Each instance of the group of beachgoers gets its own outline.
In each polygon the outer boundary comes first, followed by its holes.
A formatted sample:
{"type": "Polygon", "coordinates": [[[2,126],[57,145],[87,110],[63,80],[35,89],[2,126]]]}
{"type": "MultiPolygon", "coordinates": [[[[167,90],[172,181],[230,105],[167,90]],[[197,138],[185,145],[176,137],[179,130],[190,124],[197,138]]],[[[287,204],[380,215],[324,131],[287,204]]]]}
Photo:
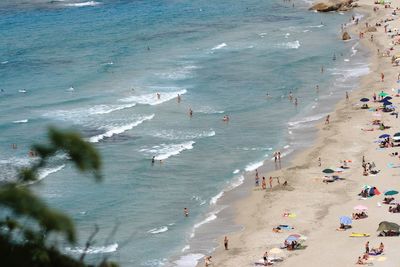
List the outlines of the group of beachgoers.
{"type": "Polygon", "coordinates": [[[369,245],[370,245],[368,240],[365,245],[365,254],[364,252],[362,256],[359,256],[357,261],[356,264],[360,265],[364,265],[369,263],[367,262],[371,255],[372,256],[381,255],[384,251],[384,245],[381,241],[378,248],[374,248],[370,249],[369,245]]]}

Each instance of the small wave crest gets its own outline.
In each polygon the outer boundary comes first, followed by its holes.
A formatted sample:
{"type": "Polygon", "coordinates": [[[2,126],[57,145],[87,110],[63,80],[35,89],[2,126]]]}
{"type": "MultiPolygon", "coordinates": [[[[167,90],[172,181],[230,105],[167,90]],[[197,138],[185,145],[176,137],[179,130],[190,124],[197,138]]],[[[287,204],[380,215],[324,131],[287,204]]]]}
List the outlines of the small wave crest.
{"type": "Polygon", "coordinates": [[[106,129],[105,133],[90,137],[88,142],[95,143],[96,143],[106,138],[109,138],[115,135],[117,135],[132,129],[133,128],[139,125],[148,120],[149,120],[153,119],[155,115],[153,114],[149,116],[145,116],[134,122],[127,124],[119,126],[111,126],[102,127],[106,129]]]}
{"type": "Polygon", "coordinates": [[[225,43],[221,43],[221,44],[214,46],[216,47],[211,48],[211,50],[218,50],[223,48],[227,46],[227,44],[225,43]]]}
{"type": "Polygon", "coordinates": [[[183,142],[185,143],[175,144],[162,144],[155,146],[151,148],[143,148],[138,151],[143,152],[150,155],[155,155],[155,160],[164,160],[169,158],[169,157],[177,155],[181,153],[182,151],[189,150],[193,149],[194,141],[183,142]]]}
{"type": "Polygon", "coordinates": [[[132,96],[125,98],[119,100],[122,102],[131,102],[144,105],[158,105],[176,98],[178,94],[181,95],[187,93],[187,89],[183,89],[183,90],[171,92],[160,92],[160,98],[159,100],[156,94],[156,93],[140,95],[138,96],[132,96]]]}
{"type": "Polygon", "coordinates": [[[301,44],[300,41],[297,40],[295,41],[283,43],[277,45],[278,47],[282,47],[288,49],[296,49],[300,48],[301,44]]]}
{"type": "Polygon", "coordinates": [[[189,140],[215,136],[215,134],[216,134],[214,130],[210,129],[210,130],[199,132],[189,131],[169,130],[164,130],[158,131],[152,134],[152,136],[165,139],[172,140],[189,140]]]}
{"type": "MultiPolygon", "coordinates": [[[[118,247],[118,244],[116,243],[105,246],[93,246],[88,248],[86,252],[86,254],[96,254],[111,253],[117,251],[118,247]]],[[[74,247],[76,248],[67,247],[65,250],[68,252],[76,254],[81,254],[85,252],[85,249],[82,247],[74,247]]]]}
{"type": "Polygon", "coordinates": [[[245,170],[245,171],[250,172],[248,171],[253,171],[262,166],[264,161],[259,161],[257,162],[248,163],[250,164],[246,165],[245,170]]]}
{"type": "Polygon", "coordinates": [[[154,228],[146,232],[153,234],[157,234],[165,232],[169,230],[170,229],[166,226],[161,226],[163,227],[155,228],[154,228]]]}
{"type": "Polygon", "coordinates": [[[182,256],[177,260],[174,263],[176,267],[190,267],[197,266],[198,263],[200,259],[204,257],[206,255],[201,254],[197,254],[191,253],[192,254],[187,254],[182,256]]]}
{"type": "Polygon", "coordinates": [[[314,122],[319,120],[325,117],[328,114],[317,114],[319,115],[315,115],[307,117],[306,117],[302,119],[295,121],[288,122],[288,124],[289,128],[294,129],[300,128],[305,126],[306,124],[314,122]]]}
{"type": "Polygon", "coordinates": [[[12,122],[15,124],[27,123],[28,121],[28,119],[25,119],[21,120],[16,120],[12,122]]]}
{"type": "Polygon", "coordinates": [[[83,7],[92,6],[96,6],[101,4],[100,2],[92,1],[87,1],[87,2],[71,3],[64,4],[66,5],[64,6],[71,7],[83,7]]]}

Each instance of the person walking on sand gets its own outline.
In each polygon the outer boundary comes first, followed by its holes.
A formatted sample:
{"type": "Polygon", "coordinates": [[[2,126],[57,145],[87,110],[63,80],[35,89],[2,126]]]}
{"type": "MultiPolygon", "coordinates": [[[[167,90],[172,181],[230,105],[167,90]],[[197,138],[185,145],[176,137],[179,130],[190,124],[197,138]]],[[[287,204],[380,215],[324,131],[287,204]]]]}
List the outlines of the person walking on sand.
{"type": "Polygon", "coordinates": [[[187,217],[189,216],[189,212],[188,208],[185,207],[184,210],[184,216],[187,217]]]}
{"type": "Polygon", "coordinates": [[[227,236],[225,236],[224,239],[224,246],[225,250],[228,250],[228,241],[229,243],[227,236]]]}
{"type": "Polygon", "coordinates": [[[273,180],[272,176],[270,176],[269,181],[270,188],[272,188],[272,178],[273,180]]]}
{"type": "Polygon", "coordinates": [[[384,82],[384,77],[385,77],[383,72],[382,74],[381,72],[381,82],[384,82]]]}
{"type": "Polygon", "coordinates": [[[277,152],[274,152],[274,161],[277,162],[277,152]]]}
{"type": "Polygon", "coordinates": [[[349,95],[347,91],[346,92],[346,98],[347,102],[349,99],[349,95]]]}
{"type": "Polygon", "coordinates": [[[205,259],[205,267],[207,267],[211,266],[212,263],[211,258],[212,260],[212,256],[207,256],[205,259]]]}
{"type": "Polygon", "coordinates": [[[318,161],[318,166],[321,167],[321,158],[319,156],[318,161]]]}
{"type": "Polygon", "coordinates": [[[329,124],[330,120],[330,115],[327,115],[325,122],[325,124],[329,124]]]}
{"type": "Polygon", "coordinates": [[[257,175],[255,178],[255,186],[258,187],[259,185],[259,178],[257,175]]]}
{"type": "Polygon", "coordinates": [[[276,177],[278,185],[280,185],[280,182],[279,177],[276,177]]]}
{"type": "Polygon", "coordinates": [[[263,256],[264,264],[264,266],[267,266],[268,264],[268,252],[266,251],[263,256]]]}
{"type": "Polygon", "coordinates": [[[265,177],[262,177],[262,189],[265,190],[266,190],[266,181],[265,177]]]}
{"type": "Polygon", "coordinates": [[[368,254],[370,249],[369,248],[369,241],[367,241],[365,245],[365,253],[368,254]]]}

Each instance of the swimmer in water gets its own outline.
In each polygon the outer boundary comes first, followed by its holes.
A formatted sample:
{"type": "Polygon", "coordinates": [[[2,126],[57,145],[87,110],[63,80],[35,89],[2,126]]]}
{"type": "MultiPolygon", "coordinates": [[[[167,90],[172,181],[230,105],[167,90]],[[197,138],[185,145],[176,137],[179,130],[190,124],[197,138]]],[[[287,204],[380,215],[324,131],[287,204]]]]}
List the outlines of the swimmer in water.
{"type": "Polygon", "coordinates": [[[229,116],[227,115],[226,114],[223,118],[224,123],[225,122],[229,122],[229,116]]]}
{"type": "Polygon", "coordinates": [[[187,217],[189,216],[189,212],[188,208],[185,207],[184,210],[184,216],[187,217]]]}
{"type": "Polygon", "coordinates": [[[189,109],[189,116],[192,117],[193,115],[193,111],[190,107],[189,109]]]}
{"type": "Polygon", "coordinates": [[[334,62],[336,60],[336,56],[334,52],[333,57],[334,62]]]}
{"type": "Polygon", "coordinates": [[[155,94],[157,95],[157,98],[159,101],[161,96],[160,93],[155,94]]]}
{"type": "Polygon", "coordinates": [[[181,101],[181,97],[179,93],[177,96],[177,102],[180,103],[181,101]]]}

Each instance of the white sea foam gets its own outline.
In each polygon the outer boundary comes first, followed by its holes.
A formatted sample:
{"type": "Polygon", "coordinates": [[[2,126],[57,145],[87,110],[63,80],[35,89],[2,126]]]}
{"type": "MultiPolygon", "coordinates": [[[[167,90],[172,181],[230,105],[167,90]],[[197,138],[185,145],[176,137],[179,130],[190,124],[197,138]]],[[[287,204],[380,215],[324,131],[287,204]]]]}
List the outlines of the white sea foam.
{"type": "Polygon", "coordinates": [[[6,64],[10,61],[2,61],[1,64],[6,64]]]}
{"type": "Polygon", "coordinates": [[[212,48],[211,50],[218,50],[223,48],[227,46],[227,44],[226,43],[222,43],[212,48]]]}
{"type": "Polygon", "coordinates": [[[156,93],[140,95],[138,96],[133,96],[121,99],[120,100],[120,101],[125,102],[131,102],[139,104],[148,105],[158,105],[176,98],[178,94],[182,95],[188,92],[185,88],[183,90],[171,92],[159,92],[160,94],[160,99],[158,99],[156,93]]]}
{"type": "Polygon", "coordinates": [[[195,254],[191,253],[191,254],[184,255],[182,256],[177,260],[174,263],[176,267],[192,267],[197,266],[198,263],[200,259],[204,257],[204,255],[202,254],[195,254]]]}
{"type": "Polygon", "coordinates": [[[148,231],[148,233],[155,234],[157,234],[165,232],[169,230],[167,226],[161,226],[163,227],[155,228],[154,228],[148,231]]]}
{"type": "Polygon", "coordinates": [[[221,114],[225,112],[226,111],[221,110],[217,110],[209,106],[200,106],[202,107],[195,108],[194,111],[196,113],[213,114],[221,114]]]}
{"type": "MultiPolygon", "coordinates": [[[[97,254],[110,253],[115,252],[118,248],[118,244],[116,243],[113,244],[105,246],[95,246],[89,247],[87,251],[86,250],[86,254],[97,254]]],[[[67,246],[66,251],[72,253],[80,254],[84,253],[84,248],[82,247],[78,247],[72,248],[68,247],[67,246]]]]}
{"type": "Polygon", "coordinates": [[[198,132],[191,130],[187,131],[171,130],[161,130],[151,134],[152,136],[165,139],[172,140],[189,140],[215,136],[215,134],[216,134],[214,130],[210,129],[210,130],[198,132]]]}
{"type": "Polygon", "coordinates": [[[27,123],[28,121],[28,119],[22,119],[24,120],[19,120],[13,121],[13,123],[18,124],[23,123],[27,123]]]}
{"type": "Polygon", "coordinates": [[[173,80],[180,80],[185,79],[192,76],[193,74],[193,70],[198,69],[198,67],[194,65],[189,65],[187,66],[181,67],[173,70],[169,72],[162,73],[156,74],[159,76],[166,79],[173,80]]]}
{"type": "Polygon", "coordinates": [[[240,171],[241,170],[237,169],[233,171],[233,174],[236,174],[240,172],[240,171]]]}
{"type": "Polygon", "coordinates": [[[355,56],[358,51],[356,48],[358,47],[359,43],[359,42],[355,43],[351,48],[352,52],[351,57],[355,56]]]}
{"type": "Polygon", "coordinates": [[[279,44],[276,46],[285,48],[290,49],[297,49],[301,46],[300,41],[297,40],[295,41],[284,43],[279,44]]]}
{"type": "Polygon", "coordinates": [[[153,115],[141,117],[140,119],[134,122],[127,124],[119,126],[109,126],[103,127],[107,130],[106,131],[105,133],[90,137],[88,142],[96,143],[103,139],[112,137],[113,135],[117,135],[132,129],[133,128],[139,125],[148,120],[150,120],[154,118],[154,114],[151,114],[153,115]]]}
{"type": "Polygon", "coordinates": [[[224,191],[220,191],[222,192],[219,192],[216,196],[212,197],[210,201],[210,205],[215,205],[220,198],[224,195],[224,191]]]}
{"type": "Polygon", "coordinates": [[[194,229],[196,229],[205,224],[209,223],[214,220],[218,218],[217,217],[216,213],[213,212],[208,214],[210,215],[207,217],[202,221],[194,225],[194,229]]]}
{"type": "Polygon", "coordinates": [[[286,145],[282,148],[286,149],[290,147],[290,145],[286,145]]]}
{"type": "Polygon", "coordinates": [[[94,1],[86,1],[88,2],[72,3],[65,4],[65,6],[70,7],[83,7],[92,6],[96,6],[102,3],[94,1]]]}
{"type": "Polygon", "coordinates": [[[164,160],[169,158],[169,157],[177,155],[181,153],[182,151],[189,150],[193,149],[194,141],[187,141],[187,142],[176,144],[162,144],[155,146],[151,148],[143,148],[138,151],[143,152],[150,155],[155,155],[155,159],[158,160],[164,160]]]}
{"type": "Polygon", "coordinates": [[[38,174],[38,179],[41,180],[45,178],[49,175],[53,173],[55,173],[61,170],[65,167],[65,164],[62,164],[62,165],[52,168],[45,168],[39,171],[38,174]]]}
{"type": "Polygon", "coordinates": [[[190,249],[190,247],[191,246],[187,245],[180,251],[183,252],[184,252],[190,249]]]}
{"type": "Polygon", "coordinates": [[[229,191],[232,190],[237,187],[243,184],[244,180],[244,176],[243,175],[239,175],[238,177],[233,180],[225,191],[229,191]]]}
{"type": "Polygon", "coordinates": [[[19,93],[27,93],[27,90],[23,89],[18,90],[19,93]]]}
{"type": "Polygon", "coordinates": [[[335,68],[331,69],[332,71],[332,75],[343,76],[340,78],[338,78],[338,81],[344,82],[348,80],[348,79],[357,78],[366,75],[370,72],[369,66],[366,64],[359,64],[357,65],[356,65],[351,68],[343,69],[339,69],[335,68]]]}
{"type": "Polygon", "coordinates": [[[317,114],[312,116],[306,117],[300,120],[288,122],[288,125],[291,129],[304,127],[304,125],[309,123],[317,121],[321,119],[327,115],[328,114],[317,114]]]}
{"type": "Polygon", "coordinates": [[[115,111],[122,110],[128,108],[134,107],[137,104],[135,103],[129,103],[131,104],[119,105],[98,105],[91,107],[87,110],[88,113],[92,115],[99,115],[108,114],[115,111]]]}
{"type": "Polygon", "coordinates": [[[260,161],[256,162],[250,163],[245,167],[245,171],[250,172],[248,171],[253,171],[262,166],[263,165],[263,161],[260,161]]]}
{"type": "Polygon", "coordinates": [[[305,26],[308,28],[320,28],[325,26],[322,24],[317,25],[305,26]]]}

